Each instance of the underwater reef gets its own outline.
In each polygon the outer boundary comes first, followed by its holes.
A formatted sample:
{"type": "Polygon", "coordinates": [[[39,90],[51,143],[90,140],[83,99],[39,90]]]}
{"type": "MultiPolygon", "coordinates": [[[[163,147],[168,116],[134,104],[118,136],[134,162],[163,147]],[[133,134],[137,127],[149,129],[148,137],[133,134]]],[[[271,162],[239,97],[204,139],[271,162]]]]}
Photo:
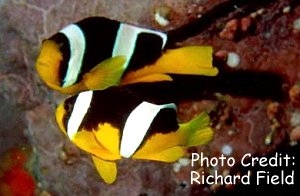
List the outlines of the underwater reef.
{"type": "Polygon", "coordinates": [[[118,1],[70,1],[66,0],[44,1],[35,0],[19,1],[1,0],[0,5],[0,118],[0,195],[125,195],[222,195],[229,194],[238,195],[246,191],[253,194],[258,193],[300,195],[296,187],[300,185],[299,170],[300,149],[298,143],[300,139],[300,2],[296,0],[268,0],[264,1],[220,0],[152,0],[138,1],[134,0],[118,1]],[[101,180],[89,156],[73,144],[60,132],[55,120],[55,107],[68,97],[51,90],[41,81],[34,66],[42,41],[52,35],[64,26],[90,16],[101,16],[144,27],[170,32],[187,24],[193,24],[194,31],[173,31],[175,37],[180,34],[178,46],[195,45],[211,45],[214,50],[214,63],[223,74],[214,80],[199,79],[199,85],[187,80],[188,88],[202,96],[194,99],[180,102],[178,106],[178,114],[180,122],[186,122],[205,110],[210,115],[212,127],[215,133],[214,138],[207,146],[191,147],[184,158],[175,163],[165,163],[128,159],[119,160],[118,179],[113,185],[107,185],[101,180]],[[265,184],[258,186],[253,181],[250,186],[239,183],[235,185],[207,184],[191,184],[191,170],[209,175],[217,171],[224,176],[250,174],[254,179],[256,171],[264,170],[277,173],[277,168],[261,168],[256,165],[249,169],[240,165],[240,161],[247,152],[256,157],[272,157],[276,155],[288,153],[291,157],[295,157],[294,165],[286,169],[295,171],[294,185],[269,185],[265,184]],[[222,154],[237,160],[233,167],[225,166],[206,167],[198,163],[191,166],[192,153],[202,153],[208,157],[218,157],[222,154]],[[278,91],[278,81],[282,88],[278,91]]]}

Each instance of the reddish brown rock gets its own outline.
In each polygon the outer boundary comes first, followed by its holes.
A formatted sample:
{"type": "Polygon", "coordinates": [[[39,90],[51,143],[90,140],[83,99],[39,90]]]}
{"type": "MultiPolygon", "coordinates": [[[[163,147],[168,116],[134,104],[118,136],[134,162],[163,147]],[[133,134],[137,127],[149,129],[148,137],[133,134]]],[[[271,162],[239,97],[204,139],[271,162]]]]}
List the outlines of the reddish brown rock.
{"type": "MultiPolygon", "coordinates": [[[[184,180],[188,181],[190,169],[184,166],[176,175],[169,164],[143,161],[127,160],[120,161],[119,174],[117,182],[110,186],[103,183],[100,179],[89,157],[68,141],[59,131],[54,118],[54,108],[64,97],[48,89],[40,80],[35,70],[34,66],[41,40],[50,36],[65,25],[92,15],[100,15],[138,25],[165,30],[173,29],[204,15],[208,11],[226,0],[220,0],[202,1],[148,0],[138,3],[134,0],[120,1],[89,1],[84,3],[67,0],[49,2],[36,0],[20,1],[11,1],[5,0],[0,2],[0,16],[3,20],[0,25],[1,36],[0,41],[0,56],[1,107],[1,150],[23,142],[31,145],[34,150],[34,155],[37,159],[32,169],[37,172],[36,177],[39,193],[47,193],[51,195],[116,195],[121,194],[126,195],[187,195],[196,194],[211,195],[210,190],[219,190],[223,188],[218,185],[208,187],[204,185],[198,186],[192,186],[181,184],[184,180]],[[170,10],[170,24],[164,27],[155,25],[153,21],[153,10],[160,6],[167,6],[170,10]]],[[[300,81],[300,44],[299,28],[300,9],[299,2],[289,6],[289,11],[282,11],[290,5],[288,0],[281,0],[263,8],[256,8],[254,18],[249,18],[254,14],[248,13],[240,17],[234,17],[244,11],[237,9],[222,18],[218,18],[198,35],[183,41],[178,45],[213,45],[216,57],[225,60],[229,51],[235,51],[240,57],[238,69],[260,71],[274,72],[284,77],[290,100],[286,100],[278,105],[272,101],[226,96],[219,96],[219,100],[203,100],[180,103],[179,108],[179,116],[181,121],[186,121],[203,111],[207,111],[211,113],[213,127],[215,131],[214,140],[206,147],[190,148],[191,152],[204,152],[209,156],[219,156],[224,150],[224,146],[230,146],[232,151],[230,155],[238,160],[247,152],[261,156],[278,151],[280,146],[289,146],[289,140],[299,140],[299,133],[298,126],[293,127],[285,121],[299,108],[299,86],[295,84],[300,81]],[[266,137],[271,142],[266,144],[266,137]],[[289,130],[289,138],[286,137],[289,130]]],[[[210,168],[197,168],[201,171],[209,172],[210,168]]],[[[230,168],[219,168],[221,172],[230,168]]],[[[231,190],[235,187],[226,187],[231,190]]]]}

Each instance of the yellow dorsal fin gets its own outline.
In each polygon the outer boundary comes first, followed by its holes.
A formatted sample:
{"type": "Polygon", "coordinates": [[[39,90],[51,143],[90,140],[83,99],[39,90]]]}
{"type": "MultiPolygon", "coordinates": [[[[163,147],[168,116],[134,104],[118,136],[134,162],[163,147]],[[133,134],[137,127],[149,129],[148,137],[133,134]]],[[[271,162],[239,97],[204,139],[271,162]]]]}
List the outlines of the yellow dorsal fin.
{"type": "Polygon", "coordinates": [[[115,162],[110,161],[106,161],[99,158],[95,156],[92,156],[92,159],[97,170],[99,174],[103,179],[106,183],[111,184],[114,182],[115,182],[117,175],[117,167],[115,162]]]}
{"type": "Polygon", "coordinates": [[[212,53],[213,51],[212,47],[208,46],[186,46],[176,49],[171,49],[166,51],[154,64],[146,66],[138,70],[127,73],[123,78],[122,82],[129,84],[130,83],[135,83],[140,78],[145,77],[149,75],[160,74],[175,74],[192,75],[196,75],[215,76],[218,72],[217,68],[213,67],[212,62],[213,57],[212,53]]]}
{"type": "Polygon", "coordinates": [[[124,66],[123,66],[126,60],[126,56],[117,56],[108,59],[100,63],[96,66],[89,72],[84,75],[83,78],[83,82],[88,89],[91,90],[102,90],[108,88],[108,87],[118,85],[123,74],[125,70],[124,66]]]}

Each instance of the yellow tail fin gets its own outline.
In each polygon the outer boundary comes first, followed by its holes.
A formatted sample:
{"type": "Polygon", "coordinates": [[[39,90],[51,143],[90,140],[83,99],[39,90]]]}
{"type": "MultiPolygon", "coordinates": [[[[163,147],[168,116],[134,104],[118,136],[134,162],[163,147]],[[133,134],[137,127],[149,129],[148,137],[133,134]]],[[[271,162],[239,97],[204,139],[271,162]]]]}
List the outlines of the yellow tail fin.
{"type": "MultiPolygon", "coordinates": [[[[212,47],[208,46],[187,46],[180,48],[167,50],[154,64],[146,66],[138,70],[127,73],[124,77],[122,81],[123,84],[136,83],[140,78],[144,78],[149,75],[166,74],[175,74],[192,75],[196,75],[215,76],[218,72],[217,68],[213,67],[212,63],[213,55],[212,56],[213,51],[212,47]]],[[[152,77],[153,81],[149,76],[147,82],[152,82],[163,81],[167,78],[159,77],[161,78],[152,77]]]]}
{"type": "Polygon", "coordinates": [[[213,132],[210,126],[209,127],[210,122],[209,117],[206,113],[202,113],[187,123],[181,124],[179,128],[176,132],[167,133],[167,134],[158,133],[152,136],[146,142],[133,156],[132,158],[139,159],[144,159],[160,161],[165,162],[171,162],[175,161],[184,155],[184,151],[185,147],[202,145],[206,144],[211,140],[213,136],[213,132]]]}
{"type": "Polygon", "coordinates": [[[206,113],[202,113],[190,121],[186,123],[182,124],[180,124],[180,129],[186,137],[185,144],[187,146],[193,146],[204,145],[208,143],[213,137],[213,131],[211,127],[210,126],[210,121],[209,117],[206,113]]]}

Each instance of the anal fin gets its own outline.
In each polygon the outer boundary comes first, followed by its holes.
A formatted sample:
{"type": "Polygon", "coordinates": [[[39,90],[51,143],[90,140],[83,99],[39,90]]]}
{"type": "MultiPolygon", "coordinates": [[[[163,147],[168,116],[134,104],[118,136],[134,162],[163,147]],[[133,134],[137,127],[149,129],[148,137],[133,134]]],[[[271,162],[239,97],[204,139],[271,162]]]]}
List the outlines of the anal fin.
{"type": "Polygon", "coordinates": [[[106,161],[99,158],[95,156],[92,156],[92,159],[97,170],[100,175],[106,183],[111,184],[114,182],[115,182],[117,175],[117,169],[116,162],[110,161],[106,161]]]}

